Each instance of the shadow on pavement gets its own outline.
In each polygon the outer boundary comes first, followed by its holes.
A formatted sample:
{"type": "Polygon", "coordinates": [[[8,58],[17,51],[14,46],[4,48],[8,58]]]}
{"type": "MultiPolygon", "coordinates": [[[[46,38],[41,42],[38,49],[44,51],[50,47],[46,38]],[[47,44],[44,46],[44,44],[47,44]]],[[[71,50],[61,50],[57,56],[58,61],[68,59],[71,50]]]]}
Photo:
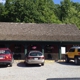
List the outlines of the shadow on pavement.
{"type": "Polygon", "coordinates": [[[40,65],[34,64],[27,64],[27,66],[24,62],[20,62],[16,65],[19,67],[40,67],[40,65]]]}
{"type": "Polygon", "coordinates": [[[21,67],[26,67],[24,63],[25,62],[20,62],[16,64],[18,65],[16,66],[21,67]]]}
{"type": "Polygon", "coordinates": [[[76,65],[73,61],[71,61],[68,63],[67,63],[63,61],[64,62],[56,62],[63,65],[74,66],[80,66],[80,65],[76,65]]]}
{"type": "Polygon", "coordinates": [[[7,68],[9,66],[5,65],[0,65],[0,68],[7,68]]]}
{"type": "Polygon", "coordinates": [[[47,78],[49,79],[45,79],[48,80],[80,80],[80,78],[47,78]]]}

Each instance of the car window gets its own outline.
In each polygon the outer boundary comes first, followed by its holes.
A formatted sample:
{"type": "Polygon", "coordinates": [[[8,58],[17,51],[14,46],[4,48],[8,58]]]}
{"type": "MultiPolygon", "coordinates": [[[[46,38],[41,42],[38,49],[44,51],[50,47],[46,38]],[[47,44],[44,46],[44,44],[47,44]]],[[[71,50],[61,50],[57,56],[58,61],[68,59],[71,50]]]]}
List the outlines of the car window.
{"type": "Polygon", "coordinates": [[[69,52],[75,52],[75,49],[70,49],[69,52]]]}
{"type": "Polygon", "coordinates": [[[5,54],[10,54],[11,53],[10,50],[5,50],[5,54]]]}
{"type": "Polygon", "coordinates": [[[10,51],[8,50],[0,50],[0,54],[10,54],[10,51]]]}
{"type": "Polygon", "coordinates": [[[38,52],[34,52],[30,53],[30,56],[42,56],[42,53],[38,52]]]}
{"type": "Polygon", "coordinates": [[[78,52],[80,52],[80,49],[78,49],[78,52]]]}

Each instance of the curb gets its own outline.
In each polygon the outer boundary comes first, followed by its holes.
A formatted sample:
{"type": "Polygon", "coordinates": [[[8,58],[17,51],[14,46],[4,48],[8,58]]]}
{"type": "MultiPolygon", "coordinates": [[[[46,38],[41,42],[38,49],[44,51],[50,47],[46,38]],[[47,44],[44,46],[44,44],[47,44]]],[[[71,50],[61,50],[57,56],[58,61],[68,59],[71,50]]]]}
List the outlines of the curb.
{"type": "Polygon", "coordinates": [[[56,61],[54,60],[45,60],[45,63],[54,63],[56,61]]]}
{"type": "Polygon", "coordinates": [[[65,60],[59,60],[56,62],[65,62],[65,60]]]}

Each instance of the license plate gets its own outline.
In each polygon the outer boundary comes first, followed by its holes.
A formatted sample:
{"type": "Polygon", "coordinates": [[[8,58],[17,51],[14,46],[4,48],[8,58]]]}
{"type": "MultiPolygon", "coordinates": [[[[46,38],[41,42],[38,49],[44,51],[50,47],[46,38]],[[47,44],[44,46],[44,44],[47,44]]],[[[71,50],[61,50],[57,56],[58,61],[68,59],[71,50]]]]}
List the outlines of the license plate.
{"type": "Polygon", "coordinates": [[[34,58],[34,60],[38,60],[38,58],[34,58]]]}

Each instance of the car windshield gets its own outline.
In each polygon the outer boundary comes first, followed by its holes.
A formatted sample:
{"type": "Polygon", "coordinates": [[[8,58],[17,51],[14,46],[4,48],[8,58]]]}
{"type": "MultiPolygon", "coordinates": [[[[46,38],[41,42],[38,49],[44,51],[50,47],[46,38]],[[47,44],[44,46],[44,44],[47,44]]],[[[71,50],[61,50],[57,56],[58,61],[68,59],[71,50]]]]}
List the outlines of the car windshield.
{"type": "Polygon", "coordinates": [[[42,56],[42,53],[40,52],[32,52],[31,51],[30,56],[42,56]]]}
{"type": "Polygon", "coordinates": [[[10,54],[10,51],[8,50],[0,50],[0,54],[10,54]]]}

